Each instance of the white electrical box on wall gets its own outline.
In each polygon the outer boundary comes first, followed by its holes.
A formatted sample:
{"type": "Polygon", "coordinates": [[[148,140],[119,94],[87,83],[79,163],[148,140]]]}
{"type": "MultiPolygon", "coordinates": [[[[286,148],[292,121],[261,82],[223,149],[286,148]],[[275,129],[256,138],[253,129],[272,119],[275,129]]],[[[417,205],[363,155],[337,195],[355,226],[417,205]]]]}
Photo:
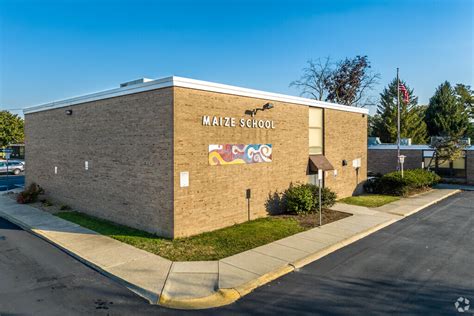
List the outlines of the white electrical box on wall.
{"type": "Polygon", "coordinates": [[[89,165],[88,161],[85,161],[85,170],[88,170],[89,169],[89,165]]]}
{"type": "Polygon", "coordinates": [[[58,170],[58,168],[56,165],[54,168],[54,174],[57,174],[58,170]]]}
{"type": "Polygon", "coordinates": [[[189,172],[185,171],[184,172],[180,172],[180,187],[189,187],[189,172]]]}
{"type": "Polygon", "coordinates": [[[361,158],[356,158],[358,159],[354,159],[353,162],[353,167],[356,168],[360,168],[361,166],[361,158]]]}

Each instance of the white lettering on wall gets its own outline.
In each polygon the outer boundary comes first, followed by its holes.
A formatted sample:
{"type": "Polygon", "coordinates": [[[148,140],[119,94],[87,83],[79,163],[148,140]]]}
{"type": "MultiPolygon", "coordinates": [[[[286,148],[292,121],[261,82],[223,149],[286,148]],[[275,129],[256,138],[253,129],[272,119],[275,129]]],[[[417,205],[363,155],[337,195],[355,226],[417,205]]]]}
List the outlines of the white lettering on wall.
{"type": "MultiPolygon", "coordinates": [[[[232,127],[236,127],[236,118],[232,117],[202,116],[202,126],[211,126],[232,127]]],[[[273,120],[260,120],[240,118],[239,121],[239,127],[244,128],[251,128],[270,129],[274,129],[275,125],[273,120]]]]}

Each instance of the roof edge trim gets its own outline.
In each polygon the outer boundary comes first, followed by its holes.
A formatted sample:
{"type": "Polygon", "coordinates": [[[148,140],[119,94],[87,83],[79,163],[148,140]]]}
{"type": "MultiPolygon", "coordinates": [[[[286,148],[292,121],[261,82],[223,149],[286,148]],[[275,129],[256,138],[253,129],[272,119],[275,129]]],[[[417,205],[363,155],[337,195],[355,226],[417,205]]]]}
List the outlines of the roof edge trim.
{"type": "Polygon", "coordinates": [[[368,114],[368,109],[315,100],[299,97],[257,90],[228,85],[174,76],[171,76],[139,84],[118,88],[103,91],[38,105],[26,108],[22,111],[27,114],[59,108],[105,99],[168,87],[180,87],[233,95],[257,98],[261,99],[291,103],[310,106],[364,114],[368,114]]]}

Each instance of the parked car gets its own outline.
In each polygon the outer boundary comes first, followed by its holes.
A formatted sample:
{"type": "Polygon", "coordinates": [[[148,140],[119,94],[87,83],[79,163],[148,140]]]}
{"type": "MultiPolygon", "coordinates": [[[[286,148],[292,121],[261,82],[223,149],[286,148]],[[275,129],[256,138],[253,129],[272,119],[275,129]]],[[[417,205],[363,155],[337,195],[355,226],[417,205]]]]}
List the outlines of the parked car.
{"type": "Polygon", "coordinates": [[[18,163],[23,165],[23,166],[25,165],[25,161],[23,160],[22,160],[11,159],[7,161],[13,163],[18,163]]]}
{"type": "Polygon", "coordinates": [[[20,161],[0,161],[0,173],[11,173],[15,175],[18,175],[25,170],[24,162],[20,161]]]}

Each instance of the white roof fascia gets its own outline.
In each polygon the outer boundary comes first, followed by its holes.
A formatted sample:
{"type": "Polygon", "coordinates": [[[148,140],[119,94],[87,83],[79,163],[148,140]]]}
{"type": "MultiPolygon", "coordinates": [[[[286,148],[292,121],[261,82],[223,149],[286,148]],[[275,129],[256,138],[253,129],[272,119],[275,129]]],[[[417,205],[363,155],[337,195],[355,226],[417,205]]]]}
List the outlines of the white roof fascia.
{"type": "Polygon", "coordinates": [[[147,82],[85,95],[29,107],[23,110],[24,114],[28,114],[43,111],[70,106],[83,103],[125,95],[157,89],[169,87],[180,87],[213,92],[249,97],[282,102],[292,103],[310,106],[364,114],[368,114],[368,109],[315,100],[299,97],[239,87],[204,81],[174,76],[172,76],[147,82]]]}
{"type": "Polygon", "coordinates": [[[174,76],[173,79],[174,86],[189,88],[235,95],[257,98],[261,99],[306,105],[316,107],[332,109],[365,114],[368,114],[369,110],[368,109],[344,105],[299,97],[275,93],[251,89],[228,85],[204,81],[174,76]]]}
{"type": "Polygon", "coordinates": [[[70,106],[78,104],[126,95],[157,89],[168,87],[172,86],[172,76],[160,79],[151,81],[145,83],[139,84],[107,90],[90,94],[75,97],[58,101],[42,104],[35,106],[29,107],[23,110],[24,114],[28,114],[43,111],[70,106]]]}

